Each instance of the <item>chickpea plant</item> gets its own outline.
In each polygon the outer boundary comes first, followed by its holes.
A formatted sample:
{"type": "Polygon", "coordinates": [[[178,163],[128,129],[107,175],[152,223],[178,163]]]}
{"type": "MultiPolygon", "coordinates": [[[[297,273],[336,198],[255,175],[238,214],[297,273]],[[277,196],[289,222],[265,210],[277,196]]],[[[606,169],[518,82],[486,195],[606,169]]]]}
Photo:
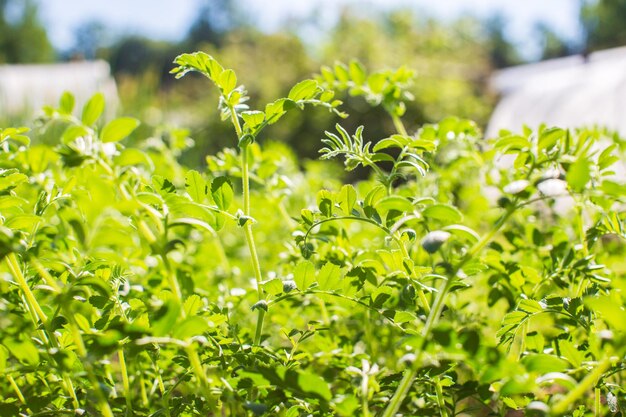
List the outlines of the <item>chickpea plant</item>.
{"type": "Polygon", "coordinates": [[[184,129],[161,129],[144,138],[139,120],[125,117],[103,122],[104,98],[98,93],[78,112],[72,94],[63,94],[57,107],[45,107],[32,132],[25,128],[2,128],[0,141],[0,416],[92,415],[97,416],[402,416],[623,415],[626,404],[624,357],[626,353],[626,213],[626,184],[620,176],[626,143],[617,136],[599,129],[570,130],[543,126],[484,139],[475,123],[451,117],[436,124],[407,128],[405,110],[415,76],[408,68],[368,72],[358,61],[321,68],[320,74],[296,84],[285,97],[254,109],[235,73],[204,52],[177,56],[173,72],[178,79],[191,72],[203,75],[219,90],[218,112],[233,129],[233,147],[206,157],[206,168],[197,171],[180,165],[176,158],[193,144],[184,129]],[[320,133],[321,161],[299,161],[285,145],[271,141],[271,126],[291,111],[312,111],[315,106],[337,114],[338,125],[320,133]],[[369,138],[367,125],[348,132],[340,98],[348,94],[385,109],[395,130],[383,138],[369,138]],[[368,179],[344,184],[336,160],[348,171],[360,168],[368,179]]]}

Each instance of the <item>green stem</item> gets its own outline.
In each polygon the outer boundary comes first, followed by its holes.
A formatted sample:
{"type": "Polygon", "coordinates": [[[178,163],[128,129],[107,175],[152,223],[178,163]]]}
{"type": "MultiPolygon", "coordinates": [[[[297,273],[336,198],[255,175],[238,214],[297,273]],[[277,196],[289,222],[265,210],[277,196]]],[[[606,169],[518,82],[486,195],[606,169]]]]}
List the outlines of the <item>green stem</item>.
{"type": "Polygon", "coordinates": [[[589,389],[596,385],[604,373],[612,366],[613,358],[607,355],[579,384],[551,408],[551,415],[558,416],[565,414],[571,406],[580,398],[586,394],[589,389]]]}
{"type": "Polygon", "coordinates": [[[75,409],[79,409],[80,407],[75,391],[73,383],[71,379],[67,373],[63,373],[63,379],[66,391],[68,392],[72,400],[72,404],[75,409]]]}
{"type": "MultiPolygon", "coordinates": [[[[260,265],[256,247],[252,230],[252,224],[249,220],[243,227],[251,258],[257,289],[259,301],[263,299],[263,292],[261,287],[262,277],[260,265]]],[[[245,216],[250,216],[250,200],[249,175],[248,146],[244,144],[241,148],[242,189],[243,187],[243,210],[245,216]]],[[[259,307],[254,341],[256,345],[260,344],[265,313],[263,309],[259,307]]]]}
{"type": "Polygon", "coordinates": [[[125,394],[126,404],[127,409],[126,412],[127,415],[132,416],[133,415],[132,406],[132,398],[129,379],[125,359],[123,348],[120,347],[118,350],[118,358],[119,362],[120,370],[122,377],[123,386],[125,394]]]}
{"type": "Polygon", "coordinates": [[[7,374],[7,378],[11,386],[15,392],[19,400],[22,404],[26,404],[26,401],[19,387],[12,376],[7,374]]]}
{"type": "MultiPolygon", "coordinates": [[[[24,295],[26,307],[30,314],[32,320],[35,327],[39,327],[39,320],[45,327],[47,323],[47,317],[30,288],[20,267],[15,253],[11,253],[6,256],[6,262],[11,273],[17,282],[20,289],[24,295]]],[[[72,381],[64,371],[62,378],[64,387],[71,398],[73,406],[77,409],[80,408],[76,395],[72,381]]],[[[58,348],[58,343],[53,334],[49,338],[44,330],[38,330],[42,341],[52,348],[58,348]]],[[[39,267],[36,266],[37,270],[46,272],[38,262],[39,267]]],[[[52,288],[59,289],[55,282],[52,288]]],[[[50,283],[55,281],[50,276],[50,283]]]]}
{"type": "Polygon", "coordinates": [[[145,386],[145,382],[141,371],[139,374],[139,383],[140,393],[142,401],[142,405],[147,408],[149,404],[149,401],[146,390],[145,386]]]}
{"type": "Polygon", "coordinates": [[[429,338],[431,332],[441,315],[444,305],[445,299],[453,284],[458,273],[464,265],[476,256],[476,254],[486,246],[516,210],[517,206],[513,203],[496,223],[492,229],[477,242],[459,262],[458,264],[450,274],[444,284],[442,289],[438,292],[421,334],[423,340],[422,345],[411,368],[406,371],[400,383],[389,404],[381,417],[394,417],[409,391],[414,379],[417,374],[417,369],[421,361],[422,354],[429,338]]]}
{"type": "Polygon", "coordinates": [[[594,417],[600,417],[601,409],[601,391],[599,387],[596,387],[594,391],[594,417]]]}
{"type": "Polygon", "coordinates": [[[47,317],[41,308],[36,298],[30,288],[19,266],[15,253],[11,253],[6,256],[7,264],[11,273],[16,280],[26,299],[29,308],[34,312],[36,317],[43,323],[47,323],[47,317]]]}
{"type": "MultiPolygon", "coordinates": [[[[402,379],[399,384],[397,389],[389,404],[383,413],[382,417],[394,417],[399,409],[402,402],[406,396],[417,374],[417,370],[412,368],[407,370],[404,374],[402,379]]],[[[416,358],[415,362],[421,361],[421,352],[416,358]]]]}
{"type": "Polygon", "coordinates": [[[584,228],[584,215],[583,210],[582,203],[579,202],[576,206],[578,232],[581,245],[583,250],[583,254],[585,257],[589,255],[589,251],[586,239],[586,236],[584,228]]]}
{"type": "Polygon", "coordinates": [[[404,136],[408,136],[407,130],[406,129],[401,119],[397,116],[392,114],[393,115],[391,115],[394,126],[399,134],[404,136]]]}
{"type": "Polygon", "coordinates": [[[188,358],[189,358],[191,367],[194,374],[199,381],[208,402],[214,403],[214,399],[211,393],[210,388],[210,383],[205,372],[201,362],[200,358],[194,344],[190,343],[187,347],[186,350],[188,358]]]}
{"type": "MultiPolygon", "coordinates": [[[[171,266],[167,254],[163,253],[161,256],[162,260],[165,267],[168,281],[168,286],[169,284],[171,290],[174,294],[178,303],[182,306],[183,302],[182,294],[175,272],[171,266]]],[[[181,309],[181,315],[184,319],[185,314],[183,309],[181,309]]]]}
{"type": "Polygon", "coordinates": [[[435,386],[437,401],[440,411],[440,413],[441,417],[448,417],[448,414],[445,403],[445,400],[443,396],[443,392],[441,384],[441,380],[438,376],[435,381],[435,386]]]}
{"type": "Polygon", "coordinates": [[[68,312],[69,323],[68,325],[75,343],[78,354],[82,359],[83,363],[88,379],[92,386],[97,398],[98,405],[103,416],[106,417],[114,417],[114,416],[107,399],[104,393],[101,389],[92,365],[89,361],[88,354],[81,334],[75,321],[71,312],[68,312]]]}
{"type": "Polygon", "coordinates": [[[367,395],[365,394],[366,395],[362,395],[362,416],[365,417],[370,417],[369,407],[367,395]]]}

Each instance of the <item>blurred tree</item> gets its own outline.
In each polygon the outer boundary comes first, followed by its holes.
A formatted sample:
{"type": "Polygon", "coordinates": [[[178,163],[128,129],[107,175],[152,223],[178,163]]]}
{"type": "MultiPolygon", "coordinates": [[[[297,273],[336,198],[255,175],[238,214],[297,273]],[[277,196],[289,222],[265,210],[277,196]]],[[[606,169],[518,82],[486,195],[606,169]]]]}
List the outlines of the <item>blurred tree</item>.
{"type": "Polygon", "coordinates": [[[581,10],[580,17],[584,32],[586,47],[587,51],[597,50],[626,45],[626,0],[581,0],[581,10]]]}
{"type": "Polygon", "coordinates": [[[538,23],[535,28],[535,31],[541,42],[541,60],[563,57],[575,53],[574,46],[559,35],[545,23],[538,23]]]}
{"type": "Polygon", "coordinates": [[[48,38],[44,27],[39,18],[37,3],[33,0],[0,0],[0,63],[27,63],[50,62],[55,58],[54,50],[48,38]]]}
{"type": "Polygon", "coordinates": [[[508,40],[505,32],[507,22],[503,15],[497,14],[487,19],[485,23],[485,28],[487,36],[487,43],[489,51],[490,61],[495,68],[502,68],[521,64],[522,60],[519,55],[517,48],[508,40]]]}
{"type": "Polygon", "coordinates": [[[141,75],[147,71],[157,70],[165,75],[169,72],[173,58],[180,52],[180,48],[171,43],[162,41],[154,41],[147,38],[136,36],[129,36],[121,39],[111,46],[107,54],[109,59],[113,74],[141,75]]]}
{"type": "Polygon", "coordinates": [[[107,29],[103,23],[97,20],[92,20],[80,24],[74,32],[74,45],[71,50],[71,55],[75,57],[77,56],[87,59],[95,59],[99,50],[103,48],[108,43],[107,34],[107,29]]]}
{"type": "Polygon", "coordinates": [[[226,34],[235,28],[242,25],[241,16],[237,9],[233,0],[204,0],[195,21],[192,24],[187,35],[185,42],[192,48],[201,43],[209,43],[215,45],[221,45],[226,34]]]}

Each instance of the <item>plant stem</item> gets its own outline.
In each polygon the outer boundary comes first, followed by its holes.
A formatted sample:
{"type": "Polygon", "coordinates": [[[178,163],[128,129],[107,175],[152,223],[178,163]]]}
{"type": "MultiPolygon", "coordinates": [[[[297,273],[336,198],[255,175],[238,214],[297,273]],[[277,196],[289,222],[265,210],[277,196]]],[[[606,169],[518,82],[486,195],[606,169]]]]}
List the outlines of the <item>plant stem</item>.
{"type": "Polygon", "coordinates": [[[96,395],[99,408],[104,417],[114,417],[113,413],[106,397],[100,386],[92,365],[89,361],[88,354],[81,334],[71,312],[66,312],[69,320],[68,326],[72,334],[77,351],[82,360],[88,378],[96,395]]]}
{"type": "Polygon", "coordinates": [[[127,409],[126,414],[130,416],[133,414],[132,407],[132,397],[131,393],[130,386],[123,348],[120,347],[118,350],[118,358],[119,362],[120,370],[122,377],[123,386],[125,394],[126,404],[127,409]]]}
{"type": "Polygon", "coordinates": [[[7,374],[7,378],[11,386],[15,392],[19,400],[22,404],[26,404],[26,401],[19,387],[12,376],[7,374]]]}
{"type": "Polygon", "coordinates": [[[597,384],[602,375],[611,367],[613,361],[612,357],[607,355],[604,359],[600,361],[594,369],[571,391],[551,408],[551,415],[558,416],[565,414],[573,403],[583,396],[590,388],[597,384]]]}
{"type": "Polygon", "coordinates": [[[26,299],[29,309],[34,312],[36,317],[43,323],[47,323],[47,317],[41,308],[36,298],[30,288],[19,266],[15,253],[9,253],[6,257],[7,264],[11,273],[16,280],[26,299]]]}
{"type": "MultiPolygon", "coordinates": [[[[247,221],[243,226],[249,250],[256,283],[259,301],[263,299],[263,292],[261,287],[262,277],[261,270],[256,247],[252,230],[252,221],[247,221]]],[[[249,177],[248,145],[241,146],[241,161],[244,215],[250,217],[250,200],[249,177]]],[[[265,310],[259,307],[258,312],[254,342],[257,346],[261,341],[262,331],[265,313],[265,310]]]]}
{"type": "Polygon", "coordinates": [[[392,119],[394,126],[399,134],[404,136],[408,135],[405,127],[401,119],[397,116],[393,114],[391,114],[392,119]]]}
{"type": "MultiPolygon", "coordinates": [[[[24,295],[26,307],[30,314],[35,327],[39,327],[39,320],[45,327],[47,323],[47,317],[30,288],[20,267],[15,253],[11,253],[6,256],[6,261],[10,271],[17,282],[20,289],[24,295]]],[[[71,398],[73,406],[78,410],[79,404],[71,379],[64,371],[62,378],[64,387],[71,398]]],[[[44,330],[39,330],[40,337],[44,343],[53,348],[58,348],[58,343],[53,333],[49,338],[44,330]]],[[[47,279],[46,281],[52,288],[60,289],[49,275],[50,284],[47,279]]],[[[37,261],[36,267],[41,274],[43,270],[47,275],[47,273],[37,261]]]]}
{"type": "Polygon", "coordinates": [[[397,412],[409,391],[417,372],[421,359],[423,353],[429,338],[428,337],[441,315],[444,305],[445,299],[453,284],[458,273],[466,263],[475,257],[477,253],[485,247],[511,216],[517,208],[516,204],[512,204],[496,223],[493,228],[476,243],[459,262],[449,276],[442,288],[437,295],[421,334],[423,340],[415,360],[411,368],[406,371],[390,402],[381,417],[393,417],[397,412]]]}
{"type": "Polygon", "coordinates": [[[363,394],[365,395],[362,395],[362,416],[365,417],[370,417],[369,406],[368,401],[367,394],[363,394]]]}
{"type": "Polygon", "coordinates": [[[194,374],[199,381],[208,402],[213,403],[213,396],[210,390],[210,384],[203,367],[200,358],[194,344],[190,343],[186,349],[189,360],[194,374]]]}
{"type": "Polygon", "coordinates": [[[448,417],[448,414],[446,409],[445,400],[443,396],[443,392],[441,384],[441,380],[438,376],[435,381],[435,386],[437,401],[440,411],[440,413],[441,417],[448,417]]]}
{"type": "MultiPolygon", "coordinates": [[[[168,283],[178,302],[182,307],[183,301],[182,294],[175,272],[171,266],[167,254],[163,253],[161,257],[166,270],[167,275],[168,283]]],[[[184,310],[181,308],[181,315],[184,319],[185,315],[184,310]]]]}
{"type": "Polygon", "coordinates": [[[142,401],[142,405],[145,407],[148,407],[149,402],[145,386],[145,382],[143,377],[143,373],[139,372],[139,383],[140,393],[142,401]]]}

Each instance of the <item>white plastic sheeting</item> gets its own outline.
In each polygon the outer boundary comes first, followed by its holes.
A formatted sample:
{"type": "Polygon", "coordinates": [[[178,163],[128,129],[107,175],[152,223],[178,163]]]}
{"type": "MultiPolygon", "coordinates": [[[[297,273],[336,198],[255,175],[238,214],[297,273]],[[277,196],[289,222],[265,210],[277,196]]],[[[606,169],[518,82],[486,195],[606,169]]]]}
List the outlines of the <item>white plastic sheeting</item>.
{"type": "Polygon", "coordinates": [[[52,105],[56,106],[60,97],[65,90],[70,92],[76,97],[76,106],[80,108],[95,92],[102,92],[106,99],[108,116],[112,115],[118,105],[117,87],[110,73],[110,68],[107,62],[99,60],[40,65],[0,65],[0,119],[4,117],[21,116],[33,114],[46,105],[52,105]]]}
{"type": "Polygon", "coordinates": [[[570,128],[596,126],[606,127],[619,132],[622,136],[626,136],[626,47],[592,53],[587,58],[580,55],[510,68],[496,73],[492,80],[492,86],[502,97],[492,116],[487,129],[487,137],[495,136],[501,128],[519,132],[524,124],[534,129],[541,123],[570,128]]]}

